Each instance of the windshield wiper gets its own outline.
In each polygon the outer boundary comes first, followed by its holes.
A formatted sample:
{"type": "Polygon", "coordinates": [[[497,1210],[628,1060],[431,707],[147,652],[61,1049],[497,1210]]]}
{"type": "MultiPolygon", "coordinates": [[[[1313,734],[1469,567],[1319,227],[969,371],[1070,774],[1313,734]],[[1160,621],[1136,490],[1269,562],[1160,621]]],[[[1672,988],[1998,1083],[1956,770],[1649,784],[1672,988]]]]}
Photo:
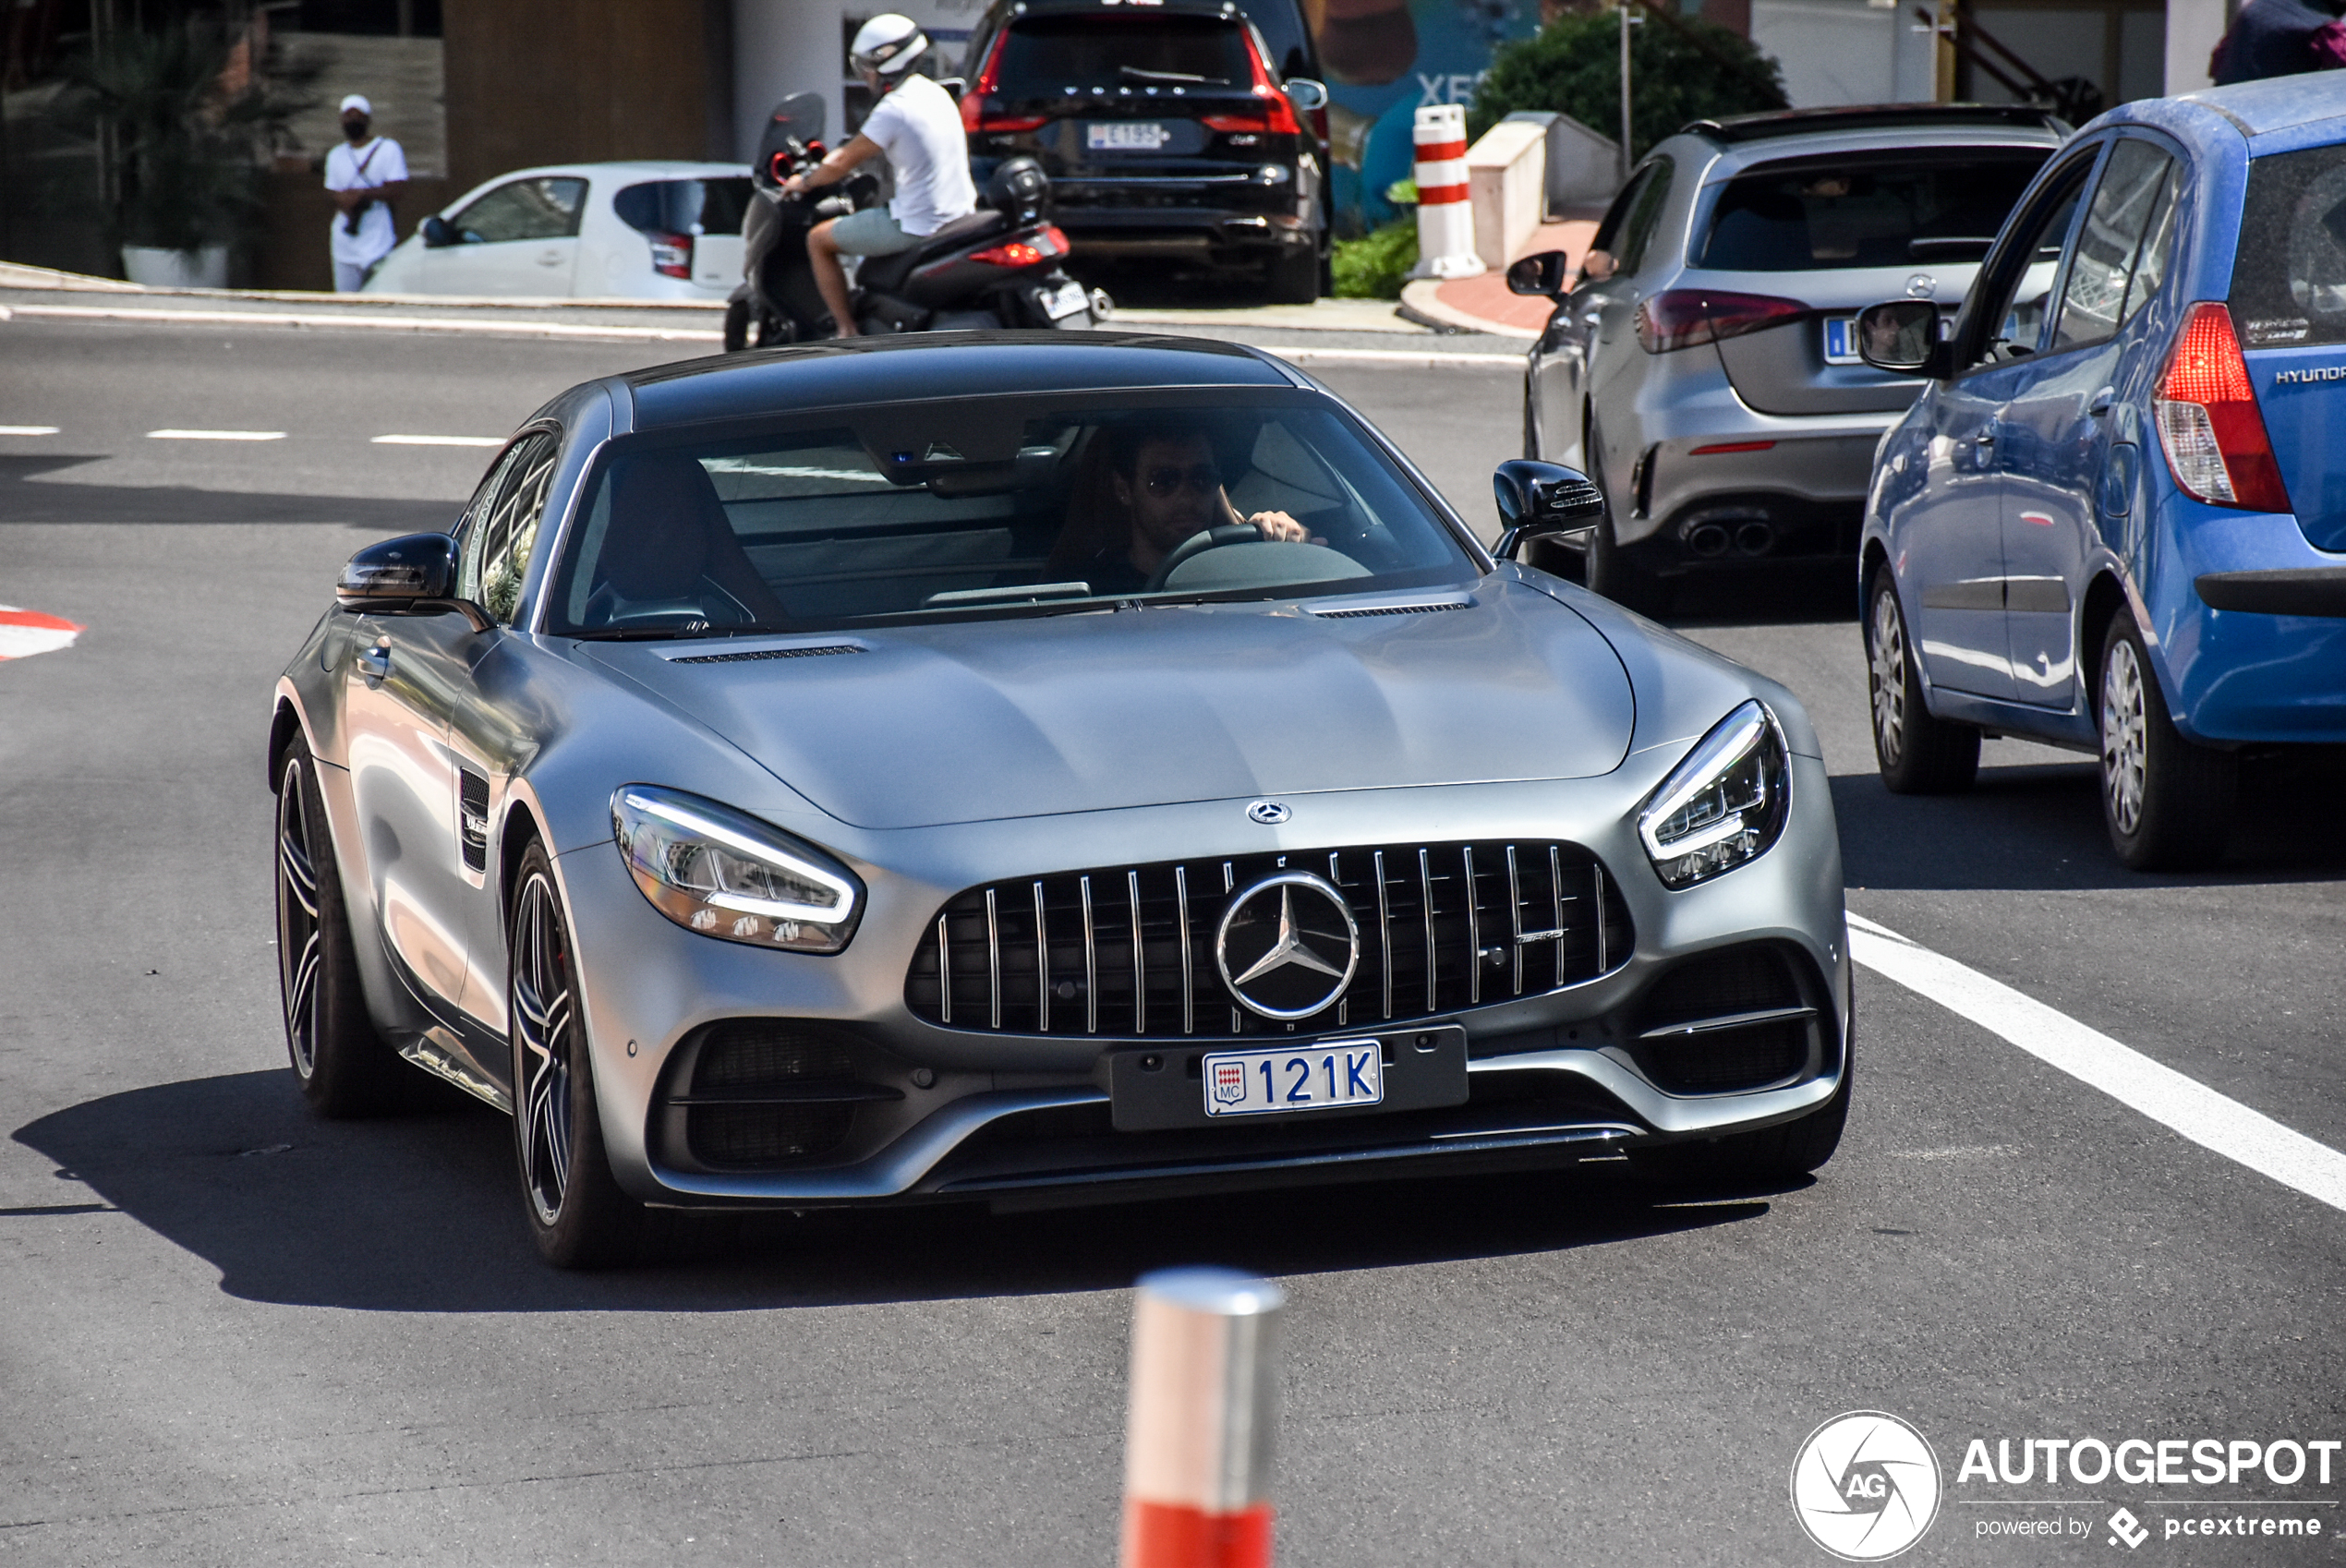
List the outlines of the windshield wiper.
{"type": "Polygon", "coordinates": [[[1150,83],[1165,83],[1187,85],[1227,85],[1227,78],[1209,78],[1199,74],[1145,68],[1125,64],[1119,68],[1122,79],[1150,83]]]}

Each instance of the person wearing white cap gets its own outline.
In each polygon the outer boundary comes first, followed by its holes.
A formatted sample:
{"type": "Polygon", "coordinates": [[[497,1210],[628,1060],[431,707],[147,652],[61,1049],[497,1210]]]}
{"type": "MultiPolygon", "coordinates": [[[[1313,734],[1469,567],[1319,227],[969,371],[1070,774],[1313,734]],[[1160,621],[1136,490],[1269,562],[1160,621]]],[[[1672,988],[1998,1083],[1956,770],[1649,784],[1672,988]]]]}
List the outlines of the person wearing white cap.
{"type": "Polygon", "coordinates": [[[398,142],[370,134],[371,104],[365,96],[352,92],[339,105],[345,143],[332,150],[324,161],[324,185],[338,209],[329,232],[336,292],[357,292],[371,269],[394,247],[396,237],[391,205],[404,189],[409,174],[398,142]]]}

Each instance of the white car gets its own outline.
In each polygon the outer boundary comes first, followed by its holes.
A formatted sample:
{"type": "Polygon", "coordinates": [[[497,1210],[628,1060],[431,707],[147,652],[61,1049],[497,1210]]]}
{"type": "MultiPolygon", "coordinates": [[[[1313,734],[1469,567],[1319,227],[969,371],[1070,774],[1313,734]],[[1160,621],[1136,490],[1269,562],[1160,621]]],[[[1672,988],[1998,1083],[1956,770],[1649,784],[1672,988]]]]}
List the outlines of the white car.
{"type": "Polygon", "coordinates": [[[420,224],[369,276],[362,292],[376,294],[659,299],[721,302],[743,276],[743,217],[754,195],[746,165],[711,163],[622,162],[544,166],[512,172],[480,185],[420,224]]]}

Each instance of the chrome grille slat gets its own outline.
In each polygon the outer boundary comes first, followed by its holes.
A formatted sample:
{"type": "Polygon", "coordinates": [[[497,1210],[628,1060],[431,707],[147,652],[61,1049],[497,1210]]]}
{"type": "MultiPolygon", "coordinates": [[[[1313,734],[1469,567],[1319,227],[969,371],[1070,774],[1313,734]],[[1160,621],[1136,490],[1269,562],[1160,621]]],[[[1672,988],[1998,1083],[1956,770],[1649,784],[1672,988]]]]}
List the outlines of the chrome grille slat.
{"type": "Polygon", "coordinates": [[[1377,845],[1052,872],[970,888],[948,901],[909,968],[905,1000],[916,1017],[945,1027],[1002,1033],[1167,1039],[1222,1032],[1217,1011],[1229,1014],[1228,1035],[1256,1039],[1445,1016],[1583,982],[1613,970],[1635,947],[1626,909],[1595,858],[1577,845],[1542,839],[1377,845]],[[1352,982],[1324,1013],[1288,1027],[1234,1007],[1218,963],[1199,956],[1213,944],[1236,892],[1292,865],[1322,874],[1348,905],[1361,944],[1352,982]],[[1509,942],[1509,983],[1485,984],[1485,934],[1494,969],[1502,939],[1509,942]],[[1080,1017],[1071,1005],[1080,985],[1084,998],[1080,1017]],[[1496,918],[1500,899],[1509,901],[1506,921],[1496,918]],[[984,1009],[973,1003],[978,986],[987,991],[984,1009]]]}

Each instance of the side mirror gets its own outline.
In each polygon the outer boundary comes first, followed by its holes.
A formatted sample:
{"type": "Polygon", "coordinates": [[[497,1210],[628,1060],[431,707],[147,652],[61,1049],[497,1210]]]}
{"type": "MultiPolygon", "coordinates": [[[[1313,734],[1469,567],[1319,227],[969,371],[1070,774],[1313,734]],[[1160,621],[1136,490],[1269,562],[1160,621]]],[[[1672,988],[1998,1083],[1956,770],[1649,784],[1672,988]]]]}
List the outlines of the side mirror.
{"type": "Polygon", "coordinates": [[[1606,508],[1602,491],[1581,472],[1562,465],[1520,458],[1500,464],[1493,474],[1494,497],[1505,531],[1493,553],[1500,559],[1514,560],[1522,542],[1530,538],[1591,531],[1604,518],[1606,508]]]}
{"type": "Polygon", "coordinates": [[[486,630],[494,623],[479,606],[453,598],[457,569],[458,540],[447,534],[418,534],[391,538],[362,549],[345,563],[336,585],[337,605],[347,613],[389,615],[464,613],[478,630],[486,630]]]}
{"type": "Polygon", "coordinates": [[[1284,90],[1292,106],[1299,112],[1308,114],[1324,109],[1330,102],[1329,90],[1324,82],[1309,78],[1292,78],[1284,84],[1284,90]]]}
{"type": "Polygon", "coordinates": [[[460,243],[460,235],[443,217],[437,213],[425,218],[420,226],[420,234],[427,247],[447,247],[460,243]]]}
{"type": "Polygon", "coordinates": [[[1875,368],[1904,374],[1918,374],[1943,380],[1949,372],[1947,346],[1940,341],[1940,316],[1936,306],[1927,300],[1894,300],[1868,307],[1859,312],[1855,324],[1860,359],[1875,368]]]}
{"type": "Polygon", "coordinates": [[[1567,259],[1564,251],[1549,251],[1521,258],[1508,267],[1506,276],[1508,289],[1516,295],[1556,296],[1568,292],[1567,259]]]}

